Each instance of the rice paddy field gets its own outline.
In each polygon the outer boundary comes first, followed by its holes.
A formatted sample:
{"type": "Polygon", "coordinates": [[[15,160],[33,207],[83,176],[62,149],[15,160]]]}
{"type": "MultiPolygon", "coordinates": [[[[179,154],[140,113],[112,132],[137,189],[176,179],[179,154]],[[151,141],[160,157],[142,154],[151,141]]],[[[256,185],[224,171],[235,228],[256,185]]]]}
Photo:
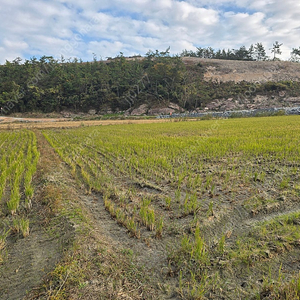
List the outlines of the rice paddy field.
{"type": "MultiPolygon", "coordinates": [[[[38,163],[39,155],[37,149],[35,133],[25,130],[22,131],[14,132],[9,131],[5,132],[0,132],[0,171],[0,214],[2,218],[1,226],[0,245],[1,250],[5,249],[6,238],[10,233],[12,231],[21,234],[25,237],[29,235],[29,221],[27,217],[27,213],[31,207],[31,200],[33,196],[34,190],[32,183],[32,178],[36,171],[37,161],[38,163]]],[[[3,260],[2,255],[0,255],[0,261],[3,260]]]]}
{"type": "MultiPolygon", "coordinates": [[[[87,208],[92,219],[89,231],[101,228],[101,237],[111,243],[138,268],[135,272],[124,271],[113,292],[97,288],[101,283],[89,283],[95,281],[70,282],[64,277],[60,279],[63,285],[58,285],[56,291],[61,297],[48,299],[73,299],[72,294],[76,289],[76,299],[87,299],[97,289],[99,299],[300,299],[300,179],[300,116],[188,121],[176,120],[164,123],[142,124],[124,124],[105,126],[81,126],[77,128],[49,128],[33,130],[0,131],[0,190],[2,218],[7,226],[2,226],[2,247],[11,233],[7,231],[26,219],[26,211],[30,208],[34,190],[31,181],[40,155],[35,144],[44,138],[49,148],[54,149],[59,162],[57,169],[64,168],[74,181],[74,186],[81,194],[81,204],[87,208]],[[135,287],[125,287],[129,280],[135,287]]],[[[105,260],[100,260],[92,267],[98,270],[98,280],[112,276],[104,272],[105,260]]]]}

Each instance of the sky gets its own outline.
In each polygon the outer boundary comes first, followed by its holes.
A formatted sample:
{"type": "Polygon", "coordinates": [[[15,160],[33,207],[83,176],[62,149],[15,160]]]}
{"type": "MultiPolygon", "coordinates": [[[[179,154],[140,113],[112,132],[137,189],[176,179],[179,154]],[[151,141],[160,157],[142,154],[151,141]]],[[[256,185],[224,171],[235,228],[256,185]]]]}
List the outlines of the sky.
{"type": "Polygon", "coordinates": [[[212,47],[216,49],[237,49],[244,44],[247,48],[252,44],[262,41],[268,55],[272,55],[269,50],[275,41],[283,42],[281,59],[289,59],[292,48],[300,47],[300,1],[295,0],[194,0],[54,0],[0,0],[0,63],[20,57],[24,60],[45,55],[59,58],[63,55],[65,59],[76,57],[86,61],[92,61],[95,54],[98,60],[117,56],[122,52],[125,56],[144,55],[150,50],[164,51],[170,46],[171,55],[181,53],[184,49],[196,51],[197,47],[212,47]]]}

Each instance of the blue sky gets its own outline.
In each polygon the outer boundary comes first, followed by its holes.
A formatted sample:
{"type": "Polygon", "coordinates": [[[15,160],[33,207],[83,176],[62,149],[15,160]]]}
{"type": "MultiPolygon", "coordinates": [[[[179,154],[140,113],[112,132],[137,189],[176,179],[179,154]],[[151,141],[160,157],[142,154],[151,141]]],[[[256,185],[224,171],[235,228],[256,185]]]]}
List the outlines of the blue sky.
{"type": "Polygon", "coordinates": [[[262,42],[268,52],[274,41],[283,42],[281,59],[288,59],[292,48],[298,48],[300,44],[300,25],[299,21],[300,11],[300,2],[296,0],[279,1],[275,0],[207,0],[188,0],[184,1],[166,0],[57,0],[50,1],[44,0],[0,0],[0,63],[20,57],[26,59],[34,56],[38,58],[43,55],[52,56],[58,58],[62,55],[66,58],[77,57],[85,61],[91,61],[94,53],[100,58],[104,59],[115,56],[122,52],[127,56],[138,54],[144,55],[149,49],[162,51],[170,46],[173,54],[180,53],[183,49],[194,50],[198,47],[210,46],[216,49],[223,48],[238,48],[243,45],[249,47],[251,43],[262,42]]]}

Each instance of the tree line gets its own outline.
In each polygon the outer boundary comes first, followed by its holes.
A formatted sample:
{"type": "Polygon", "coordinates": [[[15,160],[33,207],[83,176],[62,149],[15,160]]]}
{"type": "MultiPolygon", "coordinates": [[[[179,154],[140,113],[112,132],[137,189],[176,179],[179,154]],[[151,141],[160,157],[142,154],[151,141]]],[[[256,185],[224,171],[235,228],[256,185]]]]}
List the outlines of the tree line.
{"type": "MultiPolygon", "coordinates": [[[[275,41],[270,49],[272,56],[268,56],[265,48],[263,44],[259,42],[255,44],[251,44],[248,49],[244,46],[242,46],[238,49],[220,49],[216,50],[211,47],[203,48],[198,46],[196,51],[189,50],[185,50],[179,55],[182,57],[195,57],[211,59],[235,60],[254,61],[280,60],[279,56],[282,54],[281,48],[283,44],[275,41]]],[[[289,60],[295,62],[300,62],[300,47],[298,48],[292,48],[291,55],[289,60]]]]}

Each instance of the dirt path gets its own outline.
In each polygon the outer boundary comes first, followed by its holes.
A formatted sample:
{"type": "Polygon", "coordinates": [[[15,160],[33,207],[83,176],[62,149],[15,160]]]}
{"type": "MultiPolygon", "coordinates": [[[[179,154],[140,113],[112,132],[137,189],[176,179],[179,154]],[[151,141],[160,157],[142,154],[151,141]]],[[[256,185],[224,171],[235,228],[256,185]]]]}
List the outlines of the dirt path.
{"type": "Polygon", "coordinates": [[[35,119],[25,119],[27,120],[22,122],[15,120],[11,120],[8,122],[1,121],[1,116],[0,119],[0,129],[20,129],[24,128],[31,129],[59,128],[66,128],[75,127],[88,126],[109,125],[132,124],[142,124],[159,123],[170,122],[170,120],[164,119],[151,119],[133,120],[129,119],[125,120],[98,120],[76,121],[62,120],[58,121],[54,119],[37,119],[41,121],[31,121],[35,119]]]}
{"type": "Polygon", "coordinates": [[[7,246],[8,252],[8,258],[4,265],[1,268],[0,275],[1,279],[0,284],[0,299],[11,300],[22,299],[26,294],[29,291],[38,285],[46,274],[52,270],[61,257],[63,241],[68,238],[68,229],[65,233],[61,232],[59,238],[54,238],[45,233],[42,229],[35,225],[33,225],[30,236],[25,239],[20,239],[16,242],[7,246]]]}
{"type": "Polygon", "coordinates": [[[26,118],[8,117],[0,116],[0,122],[6,123],[19,122],[26,122],[24,123],[33,122],[56,122],[65,121],[65,119],[59,118],[55,119],[45,118],[26,118]]]}

